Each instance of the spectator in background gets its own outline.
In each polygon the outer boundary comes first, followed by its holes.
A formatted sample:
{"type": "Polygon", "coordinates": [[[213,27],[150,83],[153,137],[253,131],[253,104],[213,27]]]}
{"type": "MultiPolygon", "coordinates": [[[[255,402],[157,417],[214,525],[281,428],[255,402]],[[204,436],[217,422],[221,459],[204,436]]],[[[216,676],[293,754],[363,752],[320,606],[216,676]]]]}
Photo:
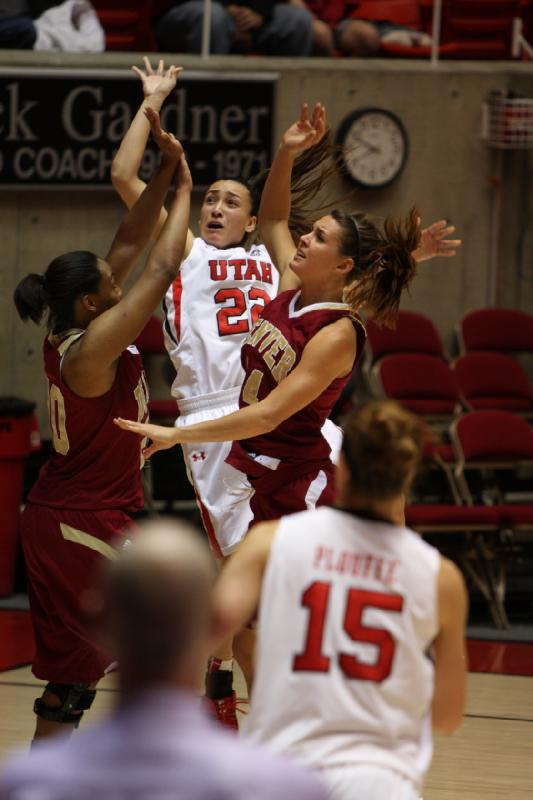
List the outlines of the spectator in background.
{"type": "Polygon", "coordinates": [[[40,51],[85,52],[103,52],[105,48],[105,35],[95,10],[88,0],[4,0],[0,0],[0,49],[32,49],[40,51]]]}
{"type": "MultiPolygon", "coordinates": [[[[226,54],[232,52],[254,52],[267,55],[290,56],[307,56],[311,54],[312,44],[312,16],[303,3],[299,7],[288,2],[272,3],[267,0],[220,0],[212,3],[210,50],[212,54],[226,54]]],[[[158,47],[163,52],[199,53],[201,49],[204,6],[203,0],[154,0],[155,22],[154,28],[158,47]]]]}
{"type": "Polygon", "coordinates": [[[355,0],[289,0],[293,5],[310,11],[312,15],[313,54],[323,56],[332,56],[337,49],[341,55],[355,57],[365,57],[377,55],[382,42],[401,44],[407,47],[416,46],[431,46],[431,38],[428,34],[403,26],[394,24],[392,20],[367,20],[353,16],[361,4],[355,0]]]}
{"type": "Polygon", "coordinates": [[[37,31],[34,25],[28,2],[25,0],[0,0],[0,49],[32,49],[34,45],[37,35],[37,31]]]}
{"type": "Polygon", "coordinates": [[[319,780],[304,770],[231,735],[204,717],[193,693],[210,649],[211,638],[224,623],[214,612],[210,594],[215,572],[207,547],[188,525],[161,521],[147,524],[108,567],[102,591],[91,594],[92,611],[105,621],[111,648],[118,653],[120,668],[120,691],[115,711],[109,720],[66,741],[62,736],[39,746],[4,769],[0,784],[0,799],[81,800],[97,797],[118,800],[147,800],[151,798],[193,800],[326,800],[319,780]]]}

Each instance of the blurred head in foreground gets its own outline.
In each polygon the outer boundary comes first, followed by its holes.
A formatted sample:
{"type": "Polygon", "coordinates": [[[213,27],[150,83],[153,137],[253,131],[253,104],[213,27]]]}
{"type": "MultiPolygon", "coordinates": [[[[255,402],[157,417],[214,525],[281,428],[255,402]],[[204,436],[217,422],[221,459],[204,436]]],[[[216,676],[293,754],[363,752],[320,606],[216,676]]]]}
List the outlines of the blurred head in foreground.
{"type": "Polygon", "coordinates": [[[108,567],[104,577],[102,604],[106,633],[117,656],[123,690],[139,689],[153,685],[178,685],[187,688],[195,688],[210,650],[210,640],[215,623],[211,602],[211,591],[215,576],[214,563],[207,547],[192,527],[183,522],[165,520],[143,524],[135,534],[132,541],[108,567]]]}

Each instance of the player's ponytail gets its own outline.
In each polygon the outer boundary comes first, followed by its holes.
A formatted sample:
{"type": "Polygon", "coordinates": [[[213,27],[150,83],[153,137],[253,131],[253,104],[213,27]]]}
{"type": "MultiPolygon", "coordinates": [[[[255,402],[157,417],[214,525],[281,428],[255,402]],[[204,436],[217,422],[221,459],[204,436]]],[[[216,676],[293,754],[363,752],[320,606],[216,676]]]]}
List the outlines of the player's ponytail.
{"type": "Polygon", "coordinates": [[[16,287],[14,293],[14,300],[17,311],[22,320],[30,319],[38,325],[41,320],[48,303],[45,288],[45,280],[43,275],[34,273],[30,273],[22,279],[16,287]]]}
{"type": "Polygon", "coordinates": [[[394,401],[372,401],[358,409],[349,416],[343,425],[344,433],[342,449],[351,478],[352,489],[370,501],[385,500],[407,491],[415,474],[420,457],[423,435],[422,425],[416,416],[407,411],[394,401]]]}
{"type": "Polygon", "coordinates": [[[54,258],[43,275],[31,273],[21,280],[14,291],[14,301],[19,315],[23,320],[30,319],[37,324],[41,321],[45,308],[49,309],[47,328],[58,334],[74,325],[74,302],[81,294],[97,292],[101,274],[98,268],[98,257],[89,251],[74,251],[54,258]]]}
{"type": "Polygon", "coordinates": [[[378,324],[393,328],[402,293],[408,287],[416,272],[416,263],[411,253],[418,247],[420,236],[419,215],[414,207],[404,219],[389,217],[384,220],[382,232],[366,214],[333,211],[332,215],[342,229],[340,252],[354,260],[354,269],[348,274],[344,292],[344,300],[356,311],[363,306],[378,324]]]}

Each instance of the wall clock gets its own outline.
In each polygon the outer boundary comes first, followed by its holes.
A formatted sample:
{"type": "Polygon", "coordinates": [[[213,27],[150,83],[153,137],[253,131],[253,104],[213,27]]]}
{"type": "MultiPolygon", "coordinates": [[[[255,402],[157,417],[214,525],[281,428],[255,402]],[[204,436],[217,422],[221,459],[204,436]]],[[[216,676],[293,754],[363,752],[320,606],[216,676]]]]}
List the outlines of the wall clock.
{"type": "Polygon", "coordinates": [[[390,111],[377,107],[364,107],[351,112],[341,123],[336,134],[336,142],[341,148],[343,166],[348,177],[359,188],[382,188],[392,183],[401,174],[407,159],[409,146],[407,133],[403,124],[397,115],[390,111]]]}

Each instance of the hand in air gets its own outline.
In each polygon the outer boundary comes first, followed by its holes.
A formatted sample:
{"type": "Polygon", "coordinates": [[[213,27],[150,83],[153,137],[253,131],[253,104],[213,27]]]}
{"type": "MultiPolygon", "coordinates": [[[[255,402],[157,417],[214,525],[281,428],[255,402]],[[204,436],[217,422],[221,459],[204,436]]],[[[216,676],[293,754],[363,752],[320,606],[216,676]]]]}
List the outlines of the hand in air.
{"type": "Polygon", "coordinates": [[[135,66],[131,67],[132,71],[141,79],[145,98],[155,94],[159,94],[166,98],[175,87],[177,79],[183,68],[172,65],[165,71],[163,59],[159,60],[157,69],[154,72],[149,59],[145,56],[143,59],[145,67],[144,71],[135,66]]]}
{"type": "Polygon", "coordinates": [[[425,261],[438,256],[451,257],[456,255],[457,248],[461,246],[461,239],[447,239],[455,230],[455,226],[451,225],[445,220],[439,220],[421,231],[421,237],[419,247],[414,251],[413,256],[417,262],[425,261]]]}
{"type": "Polygon", "coordinates": [[[183,149],[179,140],[175,138],[173,134],[165,131],[161,127],[159,113],[152,108],[148,107],[144,109],[144,113],[150,124],[152,135],[159,148],[163,157],[175,162],[183,158],[183,149]]]}
{"type": "Polygon", "coordinates": [[[151,444],[144,448],[142,452],[145,459],[150,458],[152,454],[160,450],[168,449],[178,442],[177,428],[172,428],[122,419],[123,418],[115,418],[113,423],[122,429],[141,436],[151,439],[151,444]]]}
{"type": "Polygon", "coordinates": [[[319,142],[324,136],[326,129],[326,113],[325,108],[322,104],[317,103],[314,108],[313,112],[310,119],[308,117],[308,104],[302,104],[299,120],[292,125],[285,133],[282,138],[282,143],[284,147],[292,151],[302,151],[307,149],[319,142]]]}

